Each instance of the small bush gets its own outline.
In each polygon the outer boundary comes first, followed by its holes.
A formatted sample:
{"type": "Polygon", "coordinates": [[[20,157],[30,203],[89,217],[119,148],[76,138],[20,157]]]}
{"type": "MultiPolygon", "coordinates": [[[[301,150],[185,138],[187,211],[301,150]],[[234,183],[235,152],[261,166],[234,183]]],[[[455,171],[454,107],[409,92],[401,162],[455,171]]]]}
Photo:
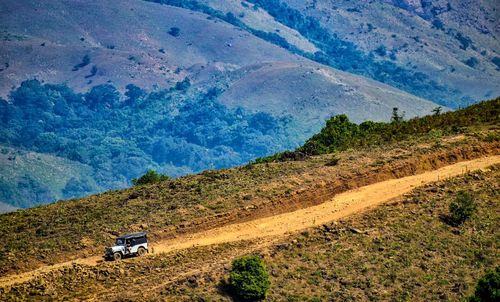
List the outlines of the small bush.
{"type": "Polygon", "coordinates": [[[86,66],[90,63],[91,60],[89,55],[87,54],[82,58],[82,62],[78,64],[77,64],[73,67],[72,71],[77,71],[81,68],[82,68],[86,66]]]}
{"type": "Polygon", "coordinates": [[[449,206],[449,211],[450,213],[448,217],[448,221],[450,225],[454,226],[458,226],[464,223],[468,219],[472,216],[476,209],[476,205],[472,196],[465,192],[459,192],[455,200],[456,201],[451,202],[449,206]]]}
{"type": "Polygon", "coordinates": [[[481,302],[496,301],[500,301],[500,266],[494,270],[488,271],[479,281],[474,292],[473,296],[469,298],[469,302],[481,302]]]}
{"type": "Polygon", "coordinates": [[[258,256],[244,256],[234,260],[232,264],[233,267],[229,279],[229,284],[234,293],[239,298],[245,301],[253,301],[265,298],[267,291],[270,286],[269,274],[267,273],[265,265],[262,259],[258,256]]]}
{"type": "Polygon", "coordinates": [[[186,92],[189,88],[191,86],[191,82],[190,82],[189,78],[186,77],[183,81],[177,82],[175,86],[175,90],[186,92]]]}
{"type": "Polygon", "coordinates": [[[171,36],[176,37],[178,37],[180,34],[180,29],[177,27],[174,27],[170,28],[169,32],[168,32],[171,36]]]}
{"type": "Polygon", "coordinates": [[[466,65],[472,68],[475,68],[478,64],[479,66],[479,61],[478,59],[474,57],[471,57],[465,61],[464,62],[466,65]]]}
{"type": "Polygon", "coordinates": [[[135,186],[140,185],[150,184],[170,179],[170,177],[169,176],[160,174],[152,170],[149,170],[142,176],[138,178],[133,179],[132,182],[135,186]]]}

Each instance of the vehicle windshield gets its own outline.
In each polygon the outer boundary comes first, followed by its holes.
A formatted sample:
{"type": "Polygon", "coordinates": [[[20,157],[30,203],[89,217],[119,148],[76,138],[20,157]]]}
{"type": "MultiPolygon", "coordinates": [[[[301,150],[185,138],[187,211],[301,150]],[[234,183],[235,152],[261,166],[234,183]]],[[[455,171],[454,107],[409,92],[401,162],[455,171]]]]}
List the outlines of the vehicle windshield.
{"type": "Polygon", "coordinates": [[[116,241],[116,245],[124,245],[124,241],[121,239],[117,239],[116,241]]]}

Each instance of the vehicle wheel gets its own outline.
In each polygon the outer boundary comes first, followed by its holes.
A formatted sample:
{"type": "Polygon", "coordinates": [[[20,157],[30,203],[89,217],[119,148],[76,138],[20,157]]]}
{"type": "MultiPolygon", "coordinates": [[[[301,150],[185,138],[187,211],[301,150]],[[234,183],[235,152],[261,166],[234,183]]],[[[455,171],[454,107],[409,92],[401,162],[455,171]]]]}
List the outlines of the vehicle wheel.
{"type": "Polygon", "coordinates": [[[113,254],[113,259],[116,260],[121,260],[122,258],[122,254],[118,252],[117,252],[113,254]]]}
{"type": "Polygon", "coordinates": [[[137,253],[138,256],[142,256],[146,253],[146,249],[143,247],[139,247],[137,253]]]}

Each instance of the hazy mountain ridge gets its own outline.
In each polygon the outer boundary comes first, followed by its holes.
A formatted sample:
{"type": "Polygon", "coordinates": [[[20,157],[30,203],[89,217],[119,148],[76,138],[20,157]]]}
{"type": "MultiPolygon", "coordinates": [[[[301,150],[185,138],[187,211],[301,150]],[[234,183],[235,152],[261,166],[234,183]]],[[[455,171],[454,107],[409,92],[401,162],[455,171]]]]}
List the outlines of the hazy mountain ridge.
{"type": "Polygon", "coordinates": [[[317,51],[314,45],[296,31],[276,21],[263,10],[250,10],[257,13],[253,25],[263,18],[268,21],[256,29],[247,27],[217,7],[202,6],[209,15],[181,8],[142,1],[121,1],[119,6],[107,1],[73,1],[29,2],[7,1],[0,4],[1,23],[4,29],[0,56],[6,66],[0,73],[0,89],[7,100],[0,103],[2,120],[1,143],[6,146],[55,155],[93,168],[84,174],[95,184],[81,183],[69,184],[65,194],[61,191],[66,186],[37,185],[43,198],[34,198],[21,189],[23,181],[7,178],[2,184],[5,201],[26,206],[103,190],[128,186],[132,178],[141,175],[147,169],[155,169],[173,176],[214,168],[234,166],[256,158],[295,147],[320,128],[323,120],[335,114],[346,113],[357,123],[368,119],[377,121],[388,120],[393,107],[399,107],[409,117],[430,113],[435,104],[381,83],[331,68],[298,55],[317,51]],[[277,25],[287,40],[272,32],[277,25]],[[34,77],[40,81],[22,81],[34,77]],[[126,120],[130,129],[123,129],[126,120]]]}
{"type": "Polygon", "coordinates": [[[399,65],[425,74],[437,82],[461,91],[465,103],[468,96],[475,100],[495,96],[500,93],[500,81],[491,79],[498,79],[500,70],[500,47],[498,42],[500,38],[500,28],[498,22],[499,7],[496,1],[483,0],[473,1],[408,1],[404,0],[370,1],[334,1],[324,0],[304,1],[286,0],[288,5],[319,21],[321,25],[342,39],[353,43],[365,52],[374,54],[376,58],[384,60],[388,59],[399,65]]]}

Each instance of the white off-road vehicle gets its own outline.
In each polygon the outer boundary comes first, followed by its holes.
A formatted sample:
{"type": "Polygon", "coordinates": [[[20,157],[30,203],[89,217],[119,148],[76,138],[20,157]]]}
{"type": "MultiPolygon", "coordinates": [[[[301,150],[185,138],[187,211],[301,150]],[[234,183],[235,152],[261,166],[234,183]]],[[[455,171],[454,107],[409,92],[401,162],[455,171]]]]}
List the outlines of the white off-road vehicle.
{"type": "Polygon", "coordinates": [[[106,247],[105,252],[104,258],[111,260],[119,260],[125,257],[130,256],[141,256],[148,252],[148,247],[147,234],[144,232],[137,233],[133,233],[122,236],[117,238],[115,245],[110,247],[106,247]]]}

